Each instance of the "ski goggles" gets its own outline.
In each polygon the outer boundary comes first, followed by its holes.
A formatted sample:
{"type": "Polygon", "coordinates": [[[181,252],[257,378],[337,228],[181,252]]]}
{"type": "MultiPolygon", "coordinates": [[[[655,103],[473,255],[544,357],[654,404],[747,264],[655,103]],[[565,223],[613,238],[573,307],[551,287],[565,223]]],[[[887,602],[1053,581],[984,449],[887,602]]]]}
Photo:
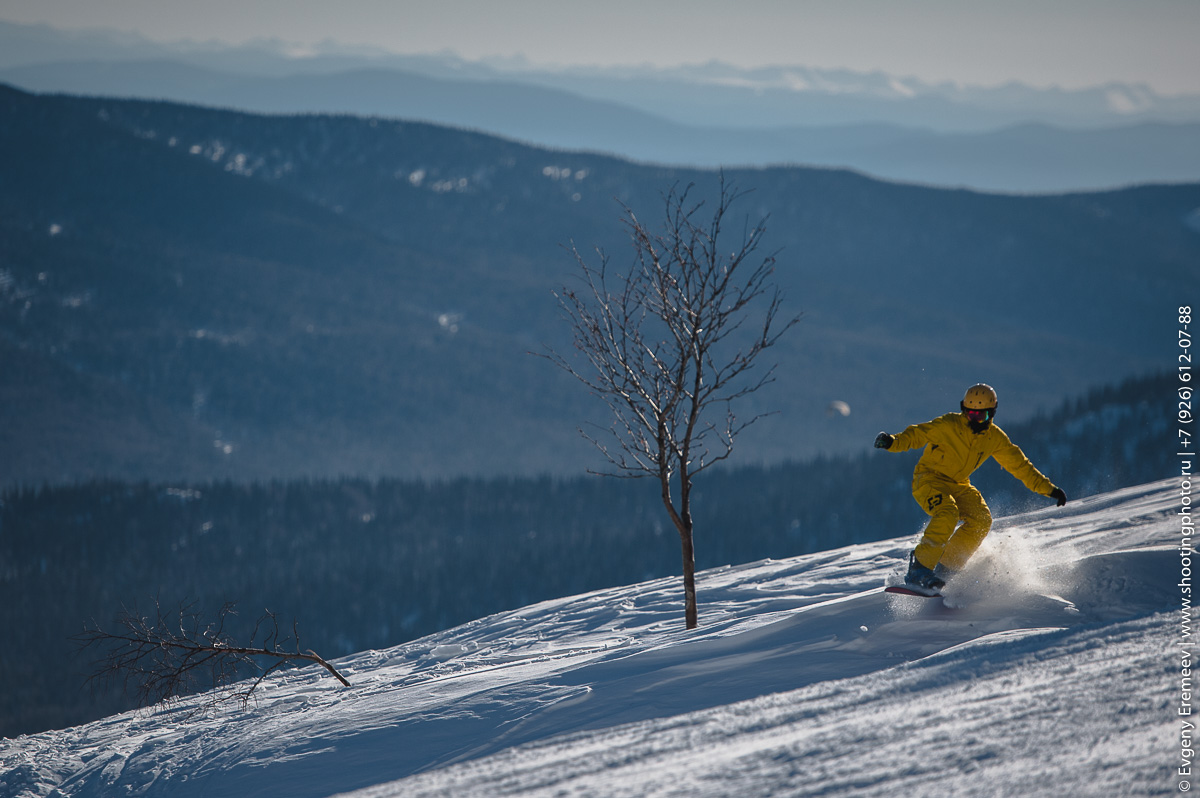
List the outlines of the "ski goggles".
{"type": "Polygon", "coordinates": [[[970,421],[978,422],[982,422],[990,419],[994,412],[994,408],[977,409],[969,408],[964,411],[970,421]]]}

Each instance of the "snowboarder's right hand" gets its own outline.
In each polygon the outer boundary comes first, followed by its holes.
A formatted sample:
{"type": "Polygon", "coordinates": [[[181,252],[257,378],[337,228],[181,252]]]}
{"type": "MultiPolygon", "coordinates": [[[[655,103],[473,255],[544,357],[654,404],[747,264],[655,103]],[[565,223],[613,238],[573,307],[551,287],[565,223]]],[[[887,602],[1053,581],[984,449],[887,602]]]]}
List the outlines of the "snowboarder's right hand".
{"type": "Polygon", "coordinates": [[[894,441],[894,436],[891,435],[885,432],[880,432],[874,442],[875,448],[885,449],[889,449],[894,441]]]}
{"type": "Polygon", "coordinates": [[[1067,498],[1064,491],[1060,487],[1055,487],[1053,491],[1049,495],[1050,498],[1055,499],[1058,507],[1064,506],[1067,501],[1067,498]]]}

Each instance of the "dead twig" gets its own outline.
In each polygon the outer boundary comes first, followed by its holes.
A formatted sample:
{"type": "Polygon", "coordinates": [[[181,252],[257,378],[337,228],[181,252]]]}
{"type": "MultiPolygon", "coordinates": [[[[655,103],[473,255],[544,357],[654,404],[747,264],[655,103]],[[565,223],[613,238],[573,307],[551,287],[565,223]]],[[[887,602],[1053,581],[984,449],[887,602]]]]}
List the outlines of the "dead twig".
{"type": "Polygon", "coordinates": [[[347,688],[351,684],[327,661],[311,649],[301,650],[295,622],[290,639],[282,634],[276,614],[267,611],[258,619],[248,639],[238,642],[225,627],[236,614],[233,603],[223,605],[213,620],[206,620],[192,603],[181,603],[174,611],[166,612],[156,600],[151,615],[125,609],[117,618],[114,632],[94,624],[73,638],[82,647],[104,650],[89,681],[120,680],[127,692],[133,694],[143,706],[177,699],[202,689],[212,689],[213,697],[205,706],[233,698],[246,705],[266,676],[297,660],[319,664],[347,688]]]}

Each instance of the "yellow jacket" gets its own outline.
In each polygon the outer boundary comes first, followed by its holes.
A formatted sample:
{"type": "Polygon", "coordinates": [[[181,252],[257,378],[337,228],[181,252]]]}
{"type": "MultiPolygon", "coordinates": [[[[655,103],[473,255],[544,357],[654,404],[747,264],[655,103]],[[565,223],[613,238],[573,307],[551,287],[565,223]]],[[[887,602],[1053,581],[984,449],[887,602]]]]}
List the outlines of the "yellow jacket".
{"type": "Polygon", "coordinates": [[[953,411],[925,423],[911,425],[895,437],[888,451],[899,452],[911,450],[923,445],[925,449],[916,467],[914,482],[926,471],[958,483],[968,483],[971,474],[990,457],[994,458],[1003,468],[1018,479],[1031,491],[1048,497],[1055,488],[1054,484],[1034,467],[1018,446],[1012,443],[1007,434],[993,423],[981,433],[972,432],[965,414],[953,411]]]}

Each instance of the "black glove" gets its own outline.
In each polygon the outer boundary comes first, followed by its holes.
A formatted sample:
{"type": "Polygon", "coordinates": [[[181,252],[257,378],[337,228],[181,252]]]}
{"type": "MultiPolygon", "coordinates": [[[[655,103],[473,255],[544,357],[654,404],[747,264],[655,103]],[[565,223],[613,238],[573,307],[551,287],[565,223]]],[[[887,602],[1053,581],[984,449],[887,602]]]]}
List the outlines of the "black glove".
{"type": "Polygon", "coordinates": [[[894,441],[894,436],[891,435],[885,432],[880,432],[874,442],[874,448],[889,449],[894,441]]]}
{"type": "Polygon", "coordinates": [[[1061,488],[1055,487],[1053,491],[1049,495],[1050,498],[1054,499],[1059,507],[1063,506],[1067,501],[1066,495],[1061,488]]]}

